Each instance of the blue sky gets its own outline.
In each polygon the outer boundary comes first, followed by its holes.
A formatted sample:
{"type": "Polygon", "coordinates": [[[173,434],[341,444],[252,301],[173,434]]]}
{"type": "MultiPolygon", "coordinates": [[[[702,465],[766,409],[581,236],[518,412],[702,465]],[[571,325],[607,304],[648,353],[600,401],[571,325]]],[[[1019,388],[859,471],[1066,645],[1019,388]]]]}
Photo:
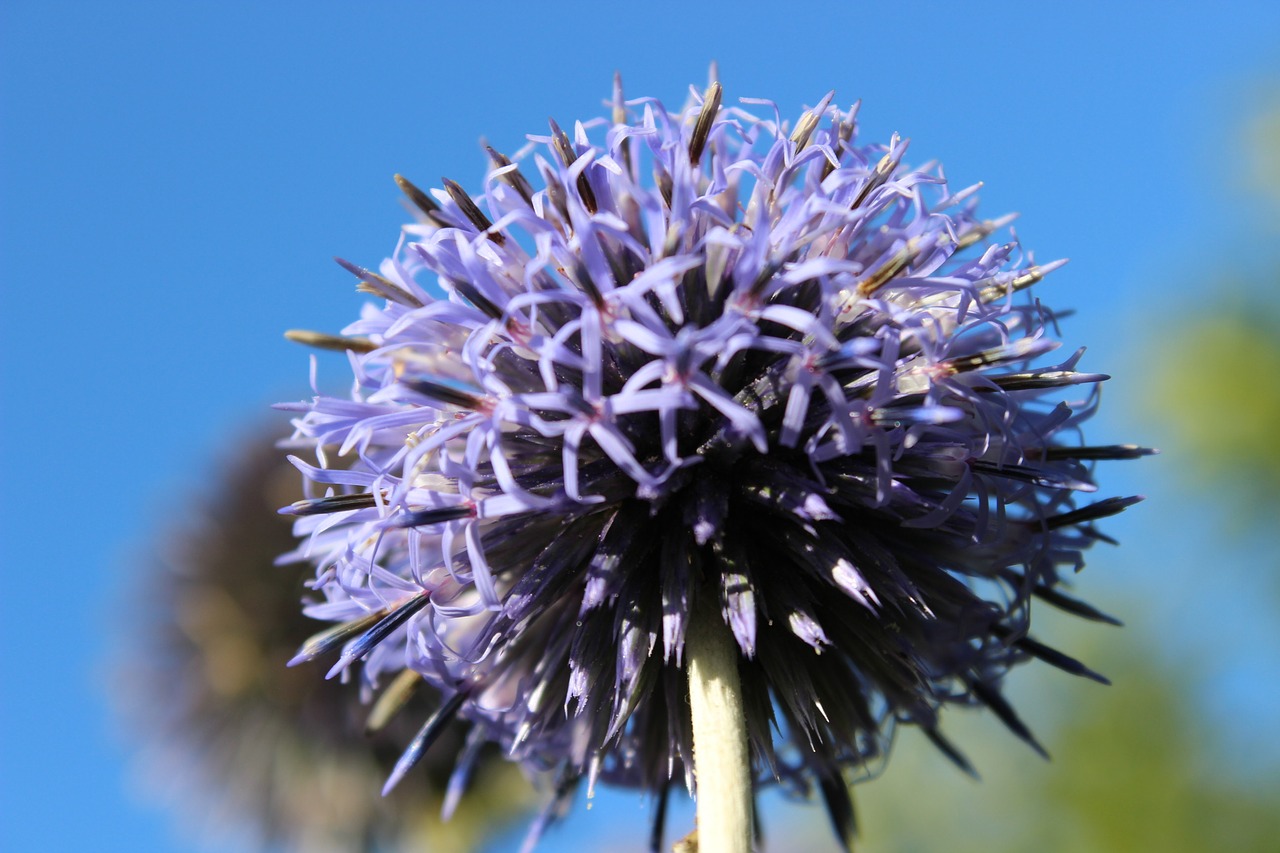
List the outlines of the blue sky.
{"type": "MultiPolygon", "coordinates": [[[[1067,337],[1091,345],[1084,367],[1113,373],[1106,414],[1094,431],[1104,440],[1144,439],[1142,414],[1123,404],[1142,390],[1144,319],[1195,300],[1169,288],[1210,263],[1206,246],[1246,247],[1247,217],[1232,198],[1232,138],[1280,74],[1280,4],[1270,2],[1041,4],[1009,3],[777,4],[578,4],[26,2],[0,6],[0,311],[6,345],[0,394],[4,464],[0,709],[0,846],[7,850],[178,851],[188,849],[165,813],[138,801],[128,780],[129,749],[108,711],[106,661],[138,556],[180,499],[207,482],[226,439],[271,402],[307,396],[307,354],[280,337],[286,327],[338,330],[360,304],[334,254],[371,266],[394,247],[402,212],[392,173],[435,187],[442,175],[474,187],[484,172],[480,136],[510,152],[553,115],[563,123],[600,114],[613,72],[621,69],[628,92],[679,103],[716,58],[728,98],[771,97],[791,116],[834,87],[841,103],[863,98],[863,139],[912,136],[912,162],[941,158],[955,183],[986,182],[982,203],[989,214],[1020,210],[1019,235],[1042,259],[1073,258],[1051,282],[1053,302],[1080,308],[1067,337]]],[[[1109,527],[1149,564],[1206,544],[1193,533],[1162,537],[1158,518],[1195,518],[1187,500],[1170,494],[1109,527]]],[[[1174,486],[1167,460],[1108,474],[1103,486],[1119,494],[1174,486]]],[[[1240,706],[1277,707],[1243,671],[1221,675],[1240,706]]],[[[1266,632],[1247,605],[1239,603],[1235,631],[1266,632]]],[[[1193,609],[1185,590],[1166,597],[1170,620],[1193,609]]]]}

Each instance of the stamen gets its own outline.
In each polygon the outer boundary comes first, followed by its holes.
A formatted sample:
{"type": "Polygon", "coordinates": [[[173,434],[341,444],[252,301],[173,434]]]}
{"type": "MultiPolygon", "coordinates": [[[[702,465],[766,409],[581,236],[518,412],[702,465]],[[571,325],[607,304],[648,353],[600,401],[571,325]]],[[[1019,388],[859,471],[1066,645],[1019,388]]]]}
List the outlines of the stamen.
{"type": "Polygon", "coordinates": [[[279,514],[302,516],[325,514],[376,507],[376,496],[372,493],[366,492],[352,494],[331,496],[322,498],[296,501],[291,506],[280,510],[279,514]]]}
{"type": "Polygon", "coordinates": [[[516,191],[527,204],[533,206],[533,188],[517,167],[513,167],[512,161],[504,155],[491,147],[486,145],[486,151],[497,170],[507,169],[498,176],[501,181],[516,191]]]}
{"type": "Polygon", "coordinates": [[[428,380],[415,378],[407,378],[401,375],[404,369],[403,364],[397,363],[396,368],[398,382],[402,385],[433,400],[473,411],[484,409],[484,397],[478,393],[474,393],[458,388],[428,380]]]}
{"type": "Polygon", "coordinates": [[[505,244],[505,238],[502,234],[492,231],[493,223],[480,209],[465,190],[458,184],[446,178],[442,178],[443,185],[450,197],[466,217],[479,231],[487,236],[491,241],[500,246],[505,244]]]}
{"type": "Polygon", "coordinates": [[[1090,522],[1115,515],[1131,506],[1144,500],[1143,496],[1122,497],[1108,498],[1080,508],[1046,518],[1043,523],[1050,530],[1059,529],[1063,527],[1090,522]]]}
{"type": "Polygon", "coordinates": [[[440,207],[432,198],[403,176],[398,173],[394,175],[394,179],[400,189],[417,208],[434,224],[440,227],[448,227],[452,224],[444,218],[440,207]]]}
{"type": "Polygon", "coordinates": [[[695,167],[699,165],[702,154],[720,107],[722,98],[722,88],[719,82],[713,82],[706,91],[702,107],[697,119],[689,141],[689,155],[691,164],[695,167]]]}
{"type": "Polygon", "coordinates": [[[350,638],[362,633],[375,624],[386,615],[386,610],[371,612],[357,619],[336,625],[313,635],[305,641],[287,665],[291,667],[314,659],[341,645],[350,638]]]}
{"type": "Polygon", "coordinates": [[[377,349],[378,345],[366,338],[338,336],[309,330],[292,329],[285,332],[284,336],[287,340],[320,349],[340,351],[352,351],[360,353],[367,353],[377,349]]]}
{"type": "Polygon", "coordinates": [[[388,687],[381,693],[371,709],[364,728],[365,735],[369,736],[381,730],[405,705],[423,682],[422,676],[414,670],[406,668],[400,672],[388,687]]]}
{"type": "MultiPolygon", "coordinates": [[[[553,146],[560,157],[564,166],[568,168],[577,160],[578,156],[568,136],[553,119],[548,119],[553,137],[553,146]]],[[[576,185],[583,204],[589,213],[593,215],[598,212],[598,204],[596,198],[584,171],[577,179],[576,185]]]]}
{"type": "Polygon", "coordinates": [[[392,526],[401,528],[422,527],[475,517],[476,511],[474,504],[466,503],[459,505],[426,509],[406,512],[394,519],[392,526]]]}
{"type": "Polygon", "coordinates": [[[1128,460],[1158,453],[1156,449],[1130,444],[1123,445],[1067,447],[1056,447],[1046,448],[1041,455],[1046,460],[1074,459],[1079,460],[1128,460]]]}
{"type": "Polygon", "coordinates": [[[448,724],[453,721],[467,696],[467,692],[459,691],[445,701],[443,705],[432,714],[403,753],[385,784],[382,792],[385,797],[421,758],[443,732],[448,724]]]}
{"type": "Polygon", "coordinates": [[[423,307],[423,303],[415,296],[384,277],[367,269],[351,263],[339,257],[335,257],[335,261],[346,270],[359,278],[361,282],[356,288],[358,292],[362,292],[378,296],[389,301],[415,308],[423,307]]]}
{"type": "Polygon", "coordinates": [[[897,276],[915,258],[918,242],[915,238],[911,238],[901,250],[892,258],[881,266],[872,274],[858,283],[856,290],[859,297],[866,298],[897,276]]]}

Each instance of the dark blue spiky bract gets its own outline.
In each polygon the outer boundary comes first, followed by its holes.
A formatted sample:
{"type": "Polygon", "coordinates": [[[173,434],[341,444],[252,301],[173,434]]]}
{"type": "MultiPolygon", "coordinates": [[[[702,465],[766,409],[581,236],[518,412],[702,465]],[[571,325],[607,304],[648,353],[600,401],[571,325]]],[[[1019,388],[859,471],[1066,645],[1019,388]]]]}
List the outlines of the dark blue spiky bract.
{"type": "Polygon", "coordinates": [[[1088,501],[1094,460],[1139,456],[1139,447],[1083,445],[1078,426],[1093,412],[1100,375],[1076,371],[1080,352],[1052,363],[1054,315],[1027,290],[1060,263],[1037,266],[1015,243],[989,241],[1008,221],[979,219],[973,189],[949,190],[940,169],[903,166],[906,143],[856,145],[854,116],[824,99],[789,128],[756,100],[725,108],[716,84],[681,113],[616,93],[612,119],[535,137],[515,163],[498,153],[478,198],[451,182],[429,195],[400,179],[419,216],[378,273],[346,264],[381,300],[339,337],[307,339],[349,351],[356,387],[350,400],[323,396],[298,407],[296,443],[316,448],[318,466],[298,461],[316,496],[292,508],[326,600],[309,612],[342,624],[303,648],[300,660],[345,644],[335,672],[360,659],[370,684],[409,666],[447,696],[404,757],[401,774],[453,715],[527,765],[555,771],[562,796],[581,778],[631,784],[657,794],[690,772],[691,742],[683,642],[696,601],[710,598],[737,640],[754,772],[760,781],[822,791],[839,823],[849,811],[844,778],[884,749],[892,722],[918,725],[956,761],[964,761],[936,729],[941,706],[985,704],[1023,738],[1034,741],[999,692],[1006,671],[1032,656],[1087,676],[1084,666],[1027,636],[1033,596],[1088,618],[1106,617],[1059,590],[1059,574],[1079,569],[1096,521],[1135,499],[1088,501]]]}

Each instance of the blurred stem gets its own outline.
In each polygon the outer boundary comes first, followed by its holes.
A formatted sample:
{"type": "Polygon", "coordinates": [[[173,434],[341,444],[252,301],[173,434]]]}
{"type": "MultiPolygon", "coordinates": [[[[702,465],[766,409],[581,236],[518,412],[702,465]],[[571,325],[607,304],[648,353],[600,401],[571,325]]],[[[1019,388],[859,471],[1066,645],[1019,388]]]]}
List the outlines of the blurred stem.
{"type": "Polygon", "coordinates": [[[716,596],[705,594],[699,597],[688,628],[686,648],[694,745],[694,771],[696,787],[697,841],[699,853],[748,853],[751,849],[752,825],[752,780],[741,682],[738,669],[738,646],[718,610],[716,596]]]}

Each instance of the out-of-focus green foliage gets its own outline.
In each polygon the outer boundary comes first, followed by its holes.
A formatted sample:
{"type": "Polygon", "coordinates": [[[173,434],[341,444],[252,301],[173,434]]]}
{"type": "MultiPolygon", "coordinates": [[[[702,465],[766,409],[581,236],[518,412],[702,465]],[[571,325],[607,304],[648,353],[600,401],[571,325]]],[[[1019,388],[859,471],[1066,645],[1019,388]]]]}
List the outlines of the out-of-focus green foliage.
{"type": "Polygon", "coordinates": [[[1037,801],[1052,804],[1056,820],[1047,828],[1052,845],[1043,849],[1089,853],[1120,851],[1274,851],[1280,841],[1280,784],[1264,789],[1233,782],[1216,764],[1202,721],[1197,719],[1184,697],[1184,690],[1172,674],[1152,671],[1149,663],[1135,657],[1114,671],[1124,689],[1107,691],[1070,719],[1055,741],[1059,752],[1070,765],[1069,771],[1049,774],[1035,792],[1037,801]]]}
{"type": "MultiPolygon", "coordinates": [[[[1266,97],[1274,103],[1272,109],[1261,111],[1247,126],[1245,136],[1246,169],[1244,174],[1246,192],[1263,196],[1280,206],[1280,92],[1272,91],[1266,97]]],[[[1280,218],[1271,221],[1269,230],[1280,230],[1280,218]]]]}
{"type": "MultiPolygon", "coordinates": [[[[1141,634],[1124,629],[1124,636],[1112,633],[1113,653],[1097,648],[1086,659],[1114,679],[1113,688],[1085,684],[1045,668],[1018,674],[1021,711],[1043,737],[1054,760],[1045,763],[988,720],[975,715],[952,714],[944,729],[963,747],[984,778],[979,782],[967,781],[913,732],[905,732],[884,777],[855,790],[863,833],[858,853],[1144,853],[1152,850],[1161,853],[1268,853],[1277,849],[1280,832],[1280,775],[1269,784],[1241,782],[1217,762],[1210,726],[1185,693],[1195,673],[1157,668],[1158,652],[1143,646],[1141,634]]],[[[774,843],[772,851],[831,850],[821,840],[827,827],[817,824],[786,843],[774,843]]],[[[1063,644],[1079,652],[1079,635],[1063,644]]],[[[819,809],[809,811],[814,825],[822,820],[819,809]]],[[[1098,643],[1097,630],[1086,630],[1098,643]]]]}
{"type": "MultiPolygon", "coordinates": [[[[1149,410],[1156,415],[1153,428],[1168,453],[1178,454],[1179,469],[1197,478],[1195,485],[1208,489],[1216,506],[1226,502],[1245,522],[1276,517],[1280,498],[1280,300],[1238,298],[1218,300],[1219,307],[1162,332],[1148,376],[1153,377],[1149,410]]],[[[1276,295],[1280,297],[1280,270],[1274,283],[1276,295]]]]}
{"type": "Polygon", "coordinates": [[[1096,696],[1076,715],[1070,716],[1056,738],[1056,747],[1071,769],[1048,775],[1035,793],[1038,800],[1052,804],[1058,819],[1052,830],[1053,850],[1074,851],[1259,851],[1275,850],[1280,834],[1280,784],[1250,785],[1234,779],[1229,769],[1218,766],[1211,734],[1185,696],[1189,672],[1156,671],[1150,661],[1157,656],[1153,649],[1148,657],[1135,648],[1109,670],[1123,687],[1096,696]]]}

